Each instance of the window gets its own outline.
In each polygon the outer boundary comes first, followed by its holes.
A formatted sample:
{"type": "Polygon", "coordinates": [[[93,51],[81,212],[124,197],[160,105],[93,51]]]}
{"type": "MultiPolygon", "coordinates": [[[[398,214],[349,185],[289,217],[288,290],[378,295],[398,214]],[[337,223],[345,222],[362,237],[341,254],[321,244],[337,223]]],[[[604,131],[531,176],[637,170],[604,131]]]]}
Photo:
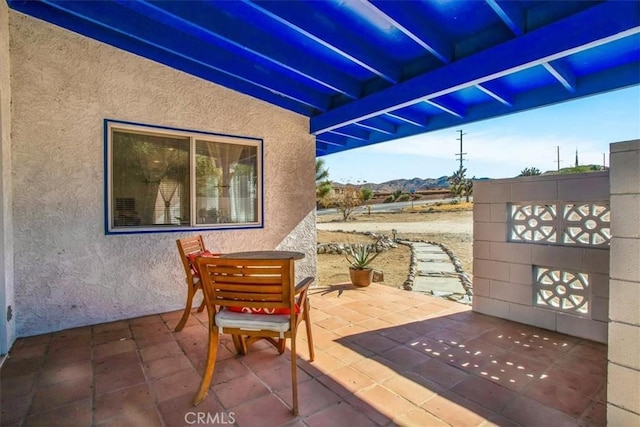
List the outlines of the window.
{"type": "Polygon", "coordinates": [[[107,176],[107,210],[106,227],[107,233],[120,233],[170,231],[178,230],[258,227],[262,227],[262,139],[228,136],[210,133],[157,127],[105,120],[107,176]]]}

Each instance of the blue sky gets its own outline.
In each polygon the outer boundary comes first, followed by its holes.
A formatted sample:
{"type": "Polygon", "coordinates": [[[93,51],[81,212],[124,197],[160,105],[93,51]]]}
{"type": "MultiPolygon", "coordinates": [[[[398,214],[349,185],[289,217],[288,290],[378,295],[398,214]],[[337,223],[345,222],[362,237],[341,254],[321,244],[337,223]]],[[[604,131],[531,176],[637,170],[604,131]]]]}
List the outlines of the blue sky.
{"type": "Polygon", "coordinates": [[[507,178],[517,176],[525,167],[535,167],[543,171],[557,169],[557,147],[560,147],[561,167],[574,166],[577,148],[580,164],[603,164],[603,153],[609,167],[609,143],[640,138],[640,86],[630,88],[462,126],[378,144],[322,157],[329,170],[330,180],[338,182],[367,182],[378,183],[401,178],[435,178],[452,174],[459,166],[456,154],[459,150],[459,129],[463,130],[463,148],[468,177],[507,178]]]}

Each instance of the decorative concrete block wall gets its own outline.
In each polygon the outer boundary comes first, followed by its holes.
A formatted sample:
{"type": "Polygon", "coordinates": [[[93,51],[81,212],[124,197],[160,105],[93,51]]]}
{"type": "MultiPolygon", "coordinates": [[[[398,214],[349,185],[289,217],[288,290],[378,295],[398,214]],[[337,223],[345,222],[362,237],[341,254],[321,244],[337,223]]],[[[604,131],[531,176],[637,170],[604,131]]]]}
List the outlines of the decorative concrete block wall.
{"type": "Polygon", "coordinates": [[[526,177],[474,182],[474,311],[601,342],[607,342],[607,330],[609,299],[609,252],[610,237],[609,172],[595,172],[584,174],[526,177]]]}
{"type": "Polygon", "coordinates": [[[612,231],[611,254],[609,324],[607,414],[608,426],[640,426],[640,420],[640,140],[612,144],[610,157],[611,169],[611,223],[612,231]]]}

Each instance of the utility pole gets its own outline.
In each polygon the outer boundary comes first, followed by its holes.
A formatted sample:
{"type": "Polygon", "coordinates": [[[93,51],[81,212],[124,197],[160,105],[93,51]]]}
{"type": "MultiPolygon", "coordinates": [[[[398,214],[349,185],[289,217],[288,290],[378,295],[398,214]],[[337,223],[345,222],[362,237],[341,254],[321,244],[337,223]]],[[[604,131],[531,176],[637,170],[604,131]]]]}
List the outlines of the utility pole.
{"type": "Polygon", "coordinates": [[[458,139],[456,139],[460,141],[460,152],[456,154],[456,157],[459,157],[459,164],[460,162],[459,170],[463,170],[463,160],[466,160],[462,157],[468,153],[463,153],[463,135],[467,135],[461,130],[456,131],[460,133],[460,135],[458,139]]]}
{"type": "Polygon", "coordinates": [[[559,146],[557,146],[557,161],[556,159],[557,167],[558,172],[560,169],[560,164],[561,162],[560,157],[560,153],[559,146]]]}

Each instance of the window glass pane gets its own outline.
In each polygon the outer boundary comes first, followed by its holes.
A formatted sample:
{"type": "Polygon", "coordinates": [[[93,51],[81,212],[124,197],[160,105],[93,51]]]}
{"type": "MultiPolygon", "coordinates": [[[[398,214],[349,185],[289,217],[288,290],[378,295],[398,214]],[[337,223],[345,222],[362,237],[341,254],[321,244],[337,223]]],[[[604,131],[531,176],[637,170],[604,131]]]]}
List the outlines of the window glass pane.
{"type": "Polygon", "coordinates": [[[189,138],[172,136],[153,135],[126,131],[114,130],[112,136],[112,217],[113,227],[152,226],[174,226],[184,224],[189,225],[190,214],[189,205],[189,138]]]}
{"type": "Polygon", "coordinates": [[[196,140],[196,224],[226,224],[249,223],[258,221],[258,192],[257,183],[258,171],[257,146],[226,143],[210,141],[196,140]]]}

